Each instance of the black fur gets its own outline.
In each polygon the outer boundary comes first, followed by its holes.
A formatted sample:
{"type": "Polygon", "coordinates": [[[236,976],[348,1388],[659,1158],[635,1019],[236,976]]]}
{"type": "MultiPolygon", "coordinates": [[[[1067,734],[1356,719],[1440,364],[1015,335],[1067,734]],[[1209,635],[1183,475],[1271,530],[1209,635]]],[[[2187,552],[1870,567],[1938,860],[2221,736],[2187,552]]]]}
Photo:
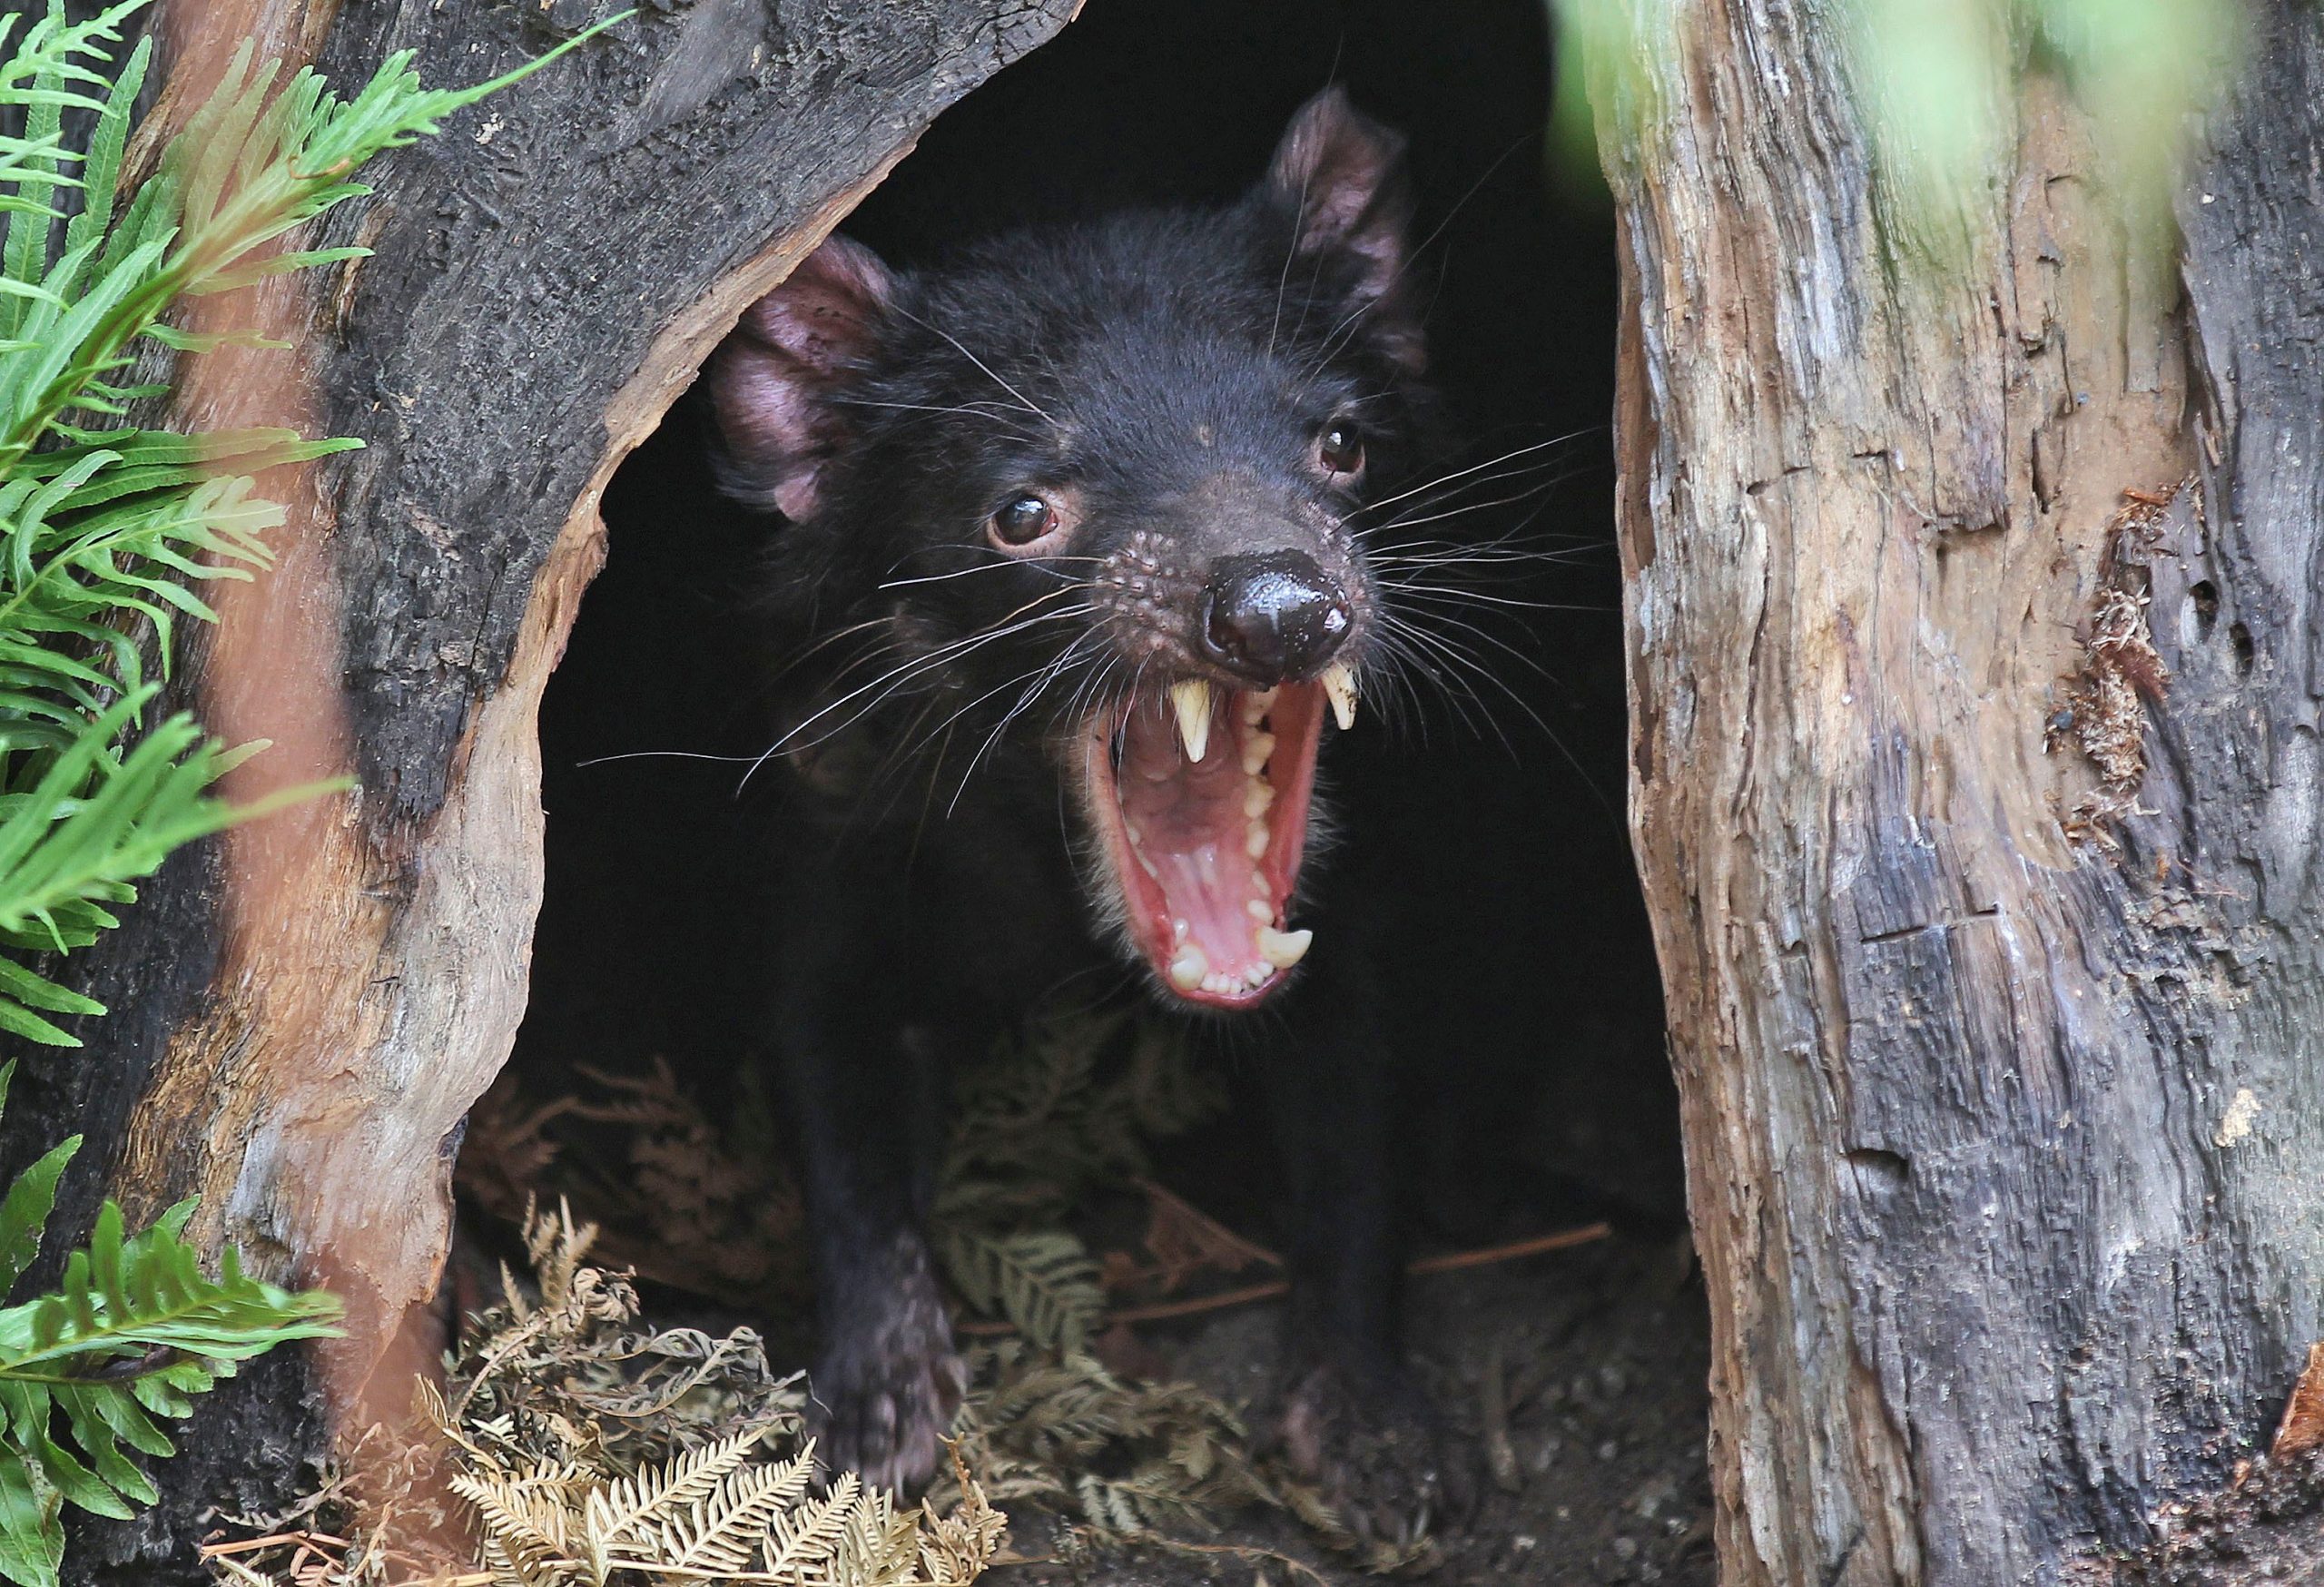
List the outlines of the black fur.
{"type": "MultiPolygon", "coordinates": [[[[1219,557],[1295,551],[1345,594],[1349,627],[1337,653],[1361,677],[1384,665],[1380,597],[1361,541],[1364,508],[1403,491],[1429,447],[1422,337],[1403,285],[1408,207],[1400,140],[1326,93],[1295,120],[1265,181],[1223,212],[1131,213],[989,242],[945,270],[897,276],[861,247],[834,239],[748,315],[711,370],[728,488],[789,518],[775,535],[767,613],[786,670],[774,758],[795,778],[773,916],[772,1033],[803,1119],[826,1348],[812,1379],[831,1460],[891,1486],[924,1482],[960,1395],[959,1371],[923,1241],[948,1068],[1055,987],[1120,963],[1112,883],[1094,854],[1077,772],[1092,714],[1180,675],[1233,679],[1201,640],[1206,578],[1219,557]],[[995,516],[1028,490],[1054,508],[1058,528],[1029,556],[995,537],[995,516]],[[1351,421],[1362,436],[1361,475],[1319,465],[1318,435],[1351,421]]],[[[1285,1448],[1335,1486],[1357,1519],[1407,1525],[1438,1497],[1443,1474],[1426,1411],[1405,1381],[1395,1328],[1397,1256],[1385,1157],[1390,1075],[1363,956],[1377,922],[1323,896],[1313,863],[1303,869],[1298,918],[1318,925],[1315,950],[1262,1013],[1216,1016],[1264,1075],[1295,1204],[1285,1448]]]]}

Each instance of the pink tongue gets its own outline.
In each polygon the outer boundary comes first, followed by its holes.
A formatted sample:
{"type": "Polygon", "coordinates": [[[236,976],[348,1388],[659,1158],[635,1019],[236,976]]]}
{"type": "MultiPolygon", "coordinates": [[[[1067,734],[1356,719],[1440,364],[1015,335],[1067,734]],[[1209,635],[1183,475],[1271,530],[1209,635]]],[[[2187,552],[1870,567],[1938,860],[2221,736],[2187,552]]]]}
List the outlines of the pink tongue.
{"type": "Polygon", "coordinates": [[[1276,906],[1247,847],[1251,823],[1244,804],[1254,781],[1242,768],[1231,699],[1216,713],[1205,759],[1190,766],[1168,717],[1152,705],[1135,710],[1128,724],[1118,780],[1124,820],[1137,835],[1131,848],[1163,892],[1174,924],[1186,922],[1181,943],[1199,949],[1207,972],[1250,985],[1264,981],[1273,970],[1257,952],[1252,900],[1262,902],[1272,923],[1276,906]]]}

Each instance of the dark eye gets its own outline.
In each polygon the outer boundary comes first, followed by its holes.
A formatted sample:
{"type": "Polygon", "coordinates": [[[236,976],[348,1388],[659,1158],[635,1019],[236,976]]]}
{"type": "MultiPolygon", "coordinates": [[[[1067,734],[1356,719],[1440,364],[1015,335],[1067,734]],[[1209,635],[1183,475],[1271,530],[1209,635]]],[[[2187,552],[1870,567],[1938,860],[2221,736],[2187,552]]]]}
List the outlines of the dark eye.
{"type": "Polygon", "coordinates": [[[1014,498],[996,513],[990,520],[991,532],[1001,543],[1011,546],[1023,546],[1039,539],[1055,530],[1059,520],[1055,508],[1042,497],[1028,493],[1014,498]]]}
{"type": "Polygon", "coordinates": [[[1352,475],[1361,470],[1364,461],[1363,436],[1352,422],[1340,419],[1326,427],[1318,439],[1317,447],[1318,460],[1325,470],[1333,474],[1352,475]]]}

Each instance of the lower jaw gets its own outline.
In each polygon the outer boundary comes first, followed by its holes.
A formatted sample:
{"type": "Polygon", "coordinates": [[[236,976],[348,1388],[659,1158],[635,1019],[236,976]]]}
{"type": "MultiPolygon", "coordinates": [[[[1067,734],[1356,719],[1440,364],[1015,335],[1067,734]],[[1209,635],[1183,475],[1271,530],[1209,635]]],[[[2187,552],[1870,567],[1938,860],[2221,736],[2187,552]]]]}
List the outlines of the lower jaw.
{"type": "Polygon", "coordinates": [[[1217,693],[1204,757],[1192,761],[1165,698],[1145,695],[1092,719],[1083,735],[1086,796],[1103,862],[1121,902],[1127,935],[1164,995],[1179,1003],[1223,1010],[1254,1008],[1286,985],[1310,941],[1310,933],[1290,930],[1287,917],[1305,847],[1315,752],[1325,700],[1321,685],[1308,682],[1262,692],[1217,693]]]}

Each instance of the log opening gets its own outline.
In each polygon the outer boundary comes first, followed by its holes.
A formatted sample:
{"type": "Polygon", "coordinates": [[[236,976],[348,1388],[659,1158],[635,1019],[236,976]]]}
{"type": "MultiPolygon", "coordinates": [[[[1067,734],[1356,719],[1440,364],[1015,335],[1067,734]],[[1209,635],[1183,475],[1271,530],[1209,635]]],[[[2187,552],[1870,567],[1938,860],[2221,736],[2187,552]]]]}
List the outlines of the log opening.
{"type": "MultiPolygon", "coordinates": [[[[1486,1530],[1478,1560],[1521,1533],[1576,1568],[1621,1569],[1641,1543],[1685,1580],[1709,1580],[1702,1531],[1669,1523],[1702,1496],[1699,1291],[1679,1294],[1670,1353],[1624,1367],[1617,1326],[1640,1271],[1681,1228],[1674,1103],[1662,1061],[1658,992],[1621,818],[1625,726],[1608,463],[1614,310],[1610,218],[1600,196],[1559,189],[1542,169],[1549,59],[1538,7],[1493,0],[1463,5],[1459,28],[1386,5],[1189,5],[1171,14],[1097,0],[1059,38],[951,108],[839,228],[907,268],[1011,223],[1083,218],[1113,204],[1226,202],[1254,180],[1292,109],[1336,73],[1366,110],[1410,135],[1420,181],[1432,363],[1476,459],[1558,439],[1554,485],[1502,512],[1487,536],[1522,522],[1562,559],[1513,592],[1545,607],[1483,626],[1531,654],[1519,661],[1482,645],[1502,684],[1477,684],[1491,724],[1464,725],[1479,702],[1431,700],[1423,722],[1391,735],[1375,721],[1337,746],[1355,813],[1345,860],[1389,890],[1418,963],[1393,1011],[1413,1079],[1413,1149],[1429,1240],[1474,1243],[1613,1211],[1626,1227],[1624,1257],[1571,1276],[1538,1268],[1502,1300],[1549,1323],[1571,1304],[1599,1318],[1550,1346],[1511,1345],[1510,1369],[1539,1394],[1541,1375],[1630,1372],[1635,1445],[1593,1472],[1604,1437],[1558,1431],[1611,1413],[1522,1397],[1511,1414],[1529,1459],[1562,1446],[1584,1471],[1540,1478],[1486,1530]],[[1668,1488],[1667,1509],[1644,1521],[1629,1499],[1668,1488]]],[[[681,1088],[743,1141],[785,1153],[781,1099],[751,1050],[762,1040],[768,788],[782,768],[743,775],[770,736],[746,600],[768,526],[719,498],[706,467],[709,418],[690,396],[608,484],[609,552],[542,706],[547,884],[517,1056],[470,1138],[462,1176],[486,1249],[527,1188],[488,1158],[527,1155],[502,1131],[576,1094],[596,1111],[665,1059],[681,1088]]],[[[1174,1183],[1237,1226],[1268,1238],[1275,1189],[1246,1171],[1273,1159],[1264,1129],[1246,1115],[1173,1148],[1174,1183]]],[[[650,1250],[635,1228],[610,1231],[610,1248],[673,1288],[741,1305],[798,1362],[807,1350],[796,1276],[706,1272],[719,1257],[650,1250]]],[[[1472,1375],[1485,1346],[1475,1331],[1415,1346],[1472,1375]]],[[[582,1126],[566,1138],[618,1159],[625,1137],[582,1126]]],[[[768,1231],[721,1226],[743,1243],[768,1231]]]]}

